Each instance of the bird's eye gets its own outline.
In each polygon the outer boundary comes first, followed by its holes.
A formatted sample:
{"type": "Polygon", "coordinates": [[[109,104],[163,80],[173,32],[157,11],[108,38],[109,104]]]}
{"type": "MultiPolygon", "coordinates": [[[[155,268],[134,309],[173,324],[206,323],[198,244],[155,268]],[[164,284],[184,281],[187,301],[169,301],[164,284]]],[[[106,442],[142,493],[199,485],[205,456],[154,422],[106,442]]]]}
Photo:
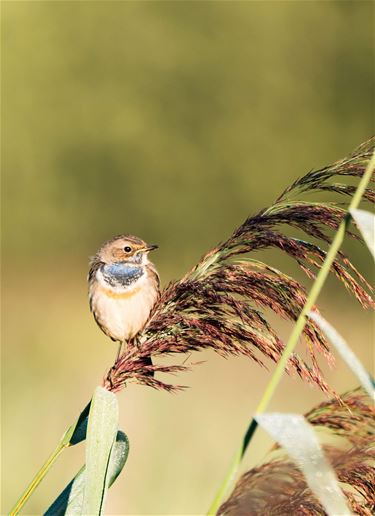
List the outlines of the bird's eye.
{"type": "Polygon", "coordinates": [[[130,253],[132,249],[130,246],[126,246],[125,245],[124,250],[126,253],[130,253]]]}

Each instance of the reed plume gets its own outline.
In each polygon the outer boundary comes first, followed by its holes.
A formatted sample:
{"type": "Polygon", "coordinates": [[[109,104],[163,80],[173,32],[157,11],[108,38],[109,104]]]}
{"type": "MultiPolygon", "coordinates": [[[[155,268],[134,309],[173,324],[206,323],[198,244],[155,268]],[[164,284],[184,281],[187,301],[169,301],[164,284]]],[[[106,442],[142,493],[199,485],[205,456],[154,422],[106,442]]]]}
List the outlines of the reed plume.
{"type": "MultiPolygon", "coordinates": [[[[323,444],[323,448],[335,471],[344,494],[353,513],[365,516],[371,516],[375,508],[374,486],[375,482],[375,470],[374,466],[375,454],[374,438],[375,430],[375,409],[371,399],[361,388],[344,394],[340,403],[336,398],[321,404],[306,414],[306,419],[319,430],[320,441],[330,441],[330,444],[323,444]]],[[[267,456],[263,464],[248,471],[239,479],[230,497],[219,509],[218,515],[235,516],[264,514],[281,515],[289,514],[304,515],[327,515],[322,506],[307,485],[302,473],[279,446],[275,446],[267,456]]]]}
{"type": "MultiPolygon", "coordinates": [[[[156,378],[153,373],[177,373],[188,367],[181,364],[169,365],[151,364],[150,359],[172,354],[211,349],[222,356],[245,355],[258,364],[264,366],[262,355],[277,363],[285,345],[265,317],[264,310],[269,309],[283,318],[294,322],[303,308],[306,298],[306,290],[299,281],[264,263],[242,255],[269,248],[279,249],[294,259],[308,277],[313,278],[325,259],[326,253],[322,246],[331,242],[330,231],[335,232],[347,211],[340,204],[331,202],[311,202],[294,198],[309,192],[323,191],[350,196],[356,187],[338,181],[347,177],[358,178],[362,176],[375,147],[375,137],[363,144],[348,157],[322,169],[310,172],[296,181],[279,196],[273,205],[246,219],[225,242],[221,243],[202,257],[198,264],[180,280],[169,284],[164,290],[138,340],[140,345],[131,344],[108,372],[104,380],[104,387],[115,392],[121,390],[130,381],[169,391],[181,388],[156,378]],[[287,228],[302,231],[311,241],[289,236],[285,232],[287,228]]],[[[317,353],[321,353],[330,364],[333,360],[327,342],[315,323],[310,320],[306,323],[304,334],[309,356],[307,362],[294,353],[289,361],[288,372],[295,372],[303,379],[316,384],[325,392],[332,392],[324,379],[317,362],[317,353]]],[[[332,266],[332,271],[364,308],[374,307],[371,287],[341,251],[332,266]]],[[[363,197],[370,202],[375,202],[375,191],[368,187],[363,197]]],[[[351,237],[358,238],[354,233],[347,231],[351,237]]]]}

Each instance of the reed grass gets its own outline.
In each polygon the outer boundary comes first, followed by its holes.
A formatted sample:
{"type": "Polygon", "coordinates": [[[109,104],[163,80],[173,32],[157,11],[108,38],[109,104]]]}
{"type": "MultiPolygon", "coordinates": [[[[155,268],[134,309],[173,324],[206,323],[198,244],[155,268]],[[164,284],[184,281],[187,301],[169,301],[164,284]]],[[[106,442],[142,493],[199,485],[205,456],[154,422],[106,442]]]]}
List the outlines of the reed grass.
{"type": "MultiPolygon", "coordinates": [[[[308,321],[308,314],[314,306],[327,278],[347,232],[351,219],[350,210],[357,209],[363,195],[372,177],[375,167],[375,152],[371,158],[362,177],[357,189],[349,205],[348,210],[338,228],[323,264],[318,274],[290,336],[283,353],[267,386],[255,411],[256,415],[261,414],[265,412],[279,384],[289,359],[308,321]]],[[[225,494],[237,471],[243,457],[254,435],[258,425],[254,417],[248,428],[226,476],[216,495],[212,504],[208,512],[209,515],[216,514],[217,510],[221,503],[225,494]]]]}
{"type": "MultiPolygon", "coordinates": [[[[138,337],[140,345],[131,344],[108,371],[103,380],[103,388],[115,393],[126,387],[129,382],[136,382],[150,387],[172,391],[184,388],[155,377],[155,373],[174,373],[186,370],[186,366],[181,364],[161,365],[157,358],[210,348],[222,356],[243,354],[258,364],[263,365],[262,356],[273,360],[277,366],[257,408],[256,414],[264,412],[285,370],[289,373],[297,373],[302,380],[315,384],[328,394],[334,392],[324,378],[317,363],[316,353],[320,353],[330,362],[333,358],[326,340],[318,325],[306,316],[314,306],[329,272],[333,272],[364,308],[374,307],[371,287],[340,250],[345,234],[358,239],[349,229],[350,213],[338,204],[295,201],[293,197],[307,192],[324,191],[352,196],[349,208],[356,209],[362,197],[369,202],[375,202],[374,192],[370,186],[375,165],[374,137],[357,149],[348,157],[320,170],[310,172],[298,180],[281,195],[272,206],[250,217],[225,241],[204,255],[198,264],[181,279],[168,285],[154,309],[143,331],[138,337]],[[316,278],[309,294],[301,283],[269,265],[250,258],[244,259],[242,255],[266,248],[277,248],[291,256],[309,278],[316,278]],[[270,309],[280,316],[296,322],[286,347],[267,320],[264,311],[270,309]],[[282,230],[284,225],[301,230],[309,237],[323,244],[332,242],[326,228],[336,232],[331,245],[327,253],[313,242],[287,236],[282,230]],[[293,352],[300,335],[304,336],[309,354],[308,363],[293,352]],[[336,178],[360,178],[358,189],[345,183],[331,182],[336,178]],[[150,365],[149,356],[154,360],[150,365]]],[[[87,422],[90,403],[76,423],[68,429],[55,451],[42,467],[10,513],[16,516],[62,451],[85,437],[82,428],[87,422]]],[[[208,513],[216,513],[256,429],[254,418],[247,430],[228,473],[208,513]]]]}
{"type": "MultiPolygon", "coordinates": [[[[334,398],[320,404],[305,414],[305,418],[317,431],[326,456],[332,464],[348,504],[352,512],[364,516],[371,516],[375,503],[374,488],[375,478],[375,471],[373,464],[375,457],[374,437],[375,431],[375,409],[371,397],[362,389],[355,389],[342,395],[340,400],[334,398]]],[[[235,516],[247,514],[277,514],[322,515],[327,513],[315,495],[308,487],[302,473],[277,444],[270,451],[261,465],[251,469],[241,476],[227,501],[218,508],[217,514],[224,516],[235,516]]]]}

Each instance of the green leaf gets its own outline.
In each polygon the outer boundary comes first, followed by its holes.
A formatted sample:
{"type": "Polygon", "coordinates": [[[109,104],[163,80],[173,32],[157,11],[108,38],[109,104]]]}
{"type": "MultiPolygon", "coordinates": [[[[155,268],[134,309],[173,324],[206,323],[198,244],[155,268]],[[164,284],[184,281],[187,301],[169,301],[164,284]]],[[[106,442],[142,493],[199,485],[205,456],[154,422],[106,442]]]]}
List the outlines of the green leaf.
{"type": "MultiPolygon", "coordinates": [[[[86,478],[86,469],[84,465],[81,469],[70,483],[66,487],[58,497],[46,511],[44,516],[74,516],[82,514],[83,501],[86,478]]],[[[112,449],[108,470],[108,483],[109,487],[113,484],[125,465],[129,451],[129,442],[125,433],[118,431],[116,441],[112,449]]]]}
{"type": "Polygon", "coordinates": [[[332,343],[342,358],[357,377],[364,388],[373,399],[375,392],[370,377],[365,368],[346,342],[336,330],[333,326],[328,323],[320,314],[314,311],[309,311],[309,318],[316,322],[319,327],[326,336],[332,343]]]}
{"type": "Polygon", "coordinates": [[[302,415],[296,414],[265,413],[263,414],[258,414],[255,419],[279,444],[285,448],[290,457],[294,460],[305,476],[306,481],[310,488],[322,504],[324,508],[329,516],[350,516],[351,513],[347,506],[345,498],[338,484],[338,481],[335,473],[325,456],[315,433],[312,427],[305,419],[302,415]]]}
{"type": "Polygon", "coordinates": [[[101,387],[96,387],[92,401],[88,423],[86,445],[86,478],[82,511],[82,514],[98,515],[102,514],[104,504],[108,488],[108,468],[111,451],[117,433],[119,412],[117,399],[114,394],[101,387]]]}
{"type": "Polygon", "coordinates": [[[364,239],[364,240],[373,256],[375,259],[375,216],[371,213],[367,211],[363,210],[355,209],[351,209],[350,212],[364,239]]]}
{"type": "Polygon", "coordinates": [[[66,446],[72,446],[86,439],[87,426],[88,422],[88,417],[90,410],[91,404],[91,400],[81,413],[75,424],[70,426],[65,433],[62,439],[62,443],[66,446]]]}

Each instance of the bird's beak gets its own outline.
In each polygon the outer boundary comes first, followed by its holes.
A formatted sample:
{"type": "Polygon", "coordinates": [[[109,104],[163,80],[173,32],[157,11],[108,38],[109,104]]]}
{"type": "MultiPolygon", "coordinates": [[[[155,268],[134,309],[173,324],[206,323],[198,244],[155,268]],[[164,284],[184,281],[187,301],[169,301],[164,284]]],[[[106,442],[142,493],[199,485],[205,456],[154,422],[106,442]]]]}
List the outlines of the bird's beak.
{"type": "Polygon", "coordinates": [[[151,244],[153,245],[148,245],[144,250],[147,252],[157,249],[158,249],[159,246],[155,244],[151,244]]]}

